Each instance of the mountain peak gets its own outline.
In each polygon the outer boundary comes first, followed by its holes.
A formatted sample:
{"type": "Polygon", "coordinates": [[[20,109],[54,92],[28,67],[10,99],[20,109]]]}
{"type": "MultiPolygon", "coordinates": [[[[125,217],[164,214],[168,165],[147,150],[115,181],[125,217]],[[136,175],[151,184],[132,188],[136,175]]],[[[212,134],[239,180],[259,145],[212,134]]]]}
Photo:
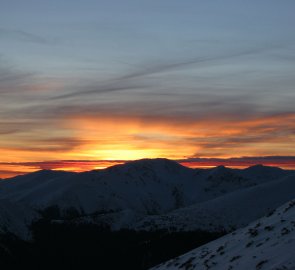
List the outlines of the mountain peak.
{"type": "Polygon", "coordinates": [[[262,168],[269,167],[262,164],[256,164],[249,167],[250,168],[262,168]]]}
{"type": "Polygon", "coordinates": [[[151,165],[157,164],[162,165],[170,165],[175,166],[175,165],[179,166],[183,166],[178,163],[178,162],[165,158],[143,158],[145,159],[141,159],[133,161],[128,162],[125,164],[134,164],[151,165]]]}
{"type": "Polygon", "coordinates": [[[268,166],[261,164],[257,164],[252,166],[251,166],[245,169],[245,171],[284,171],[281,168],[272,166],[268,166]]]}
{"type": "Polygon", "coordinates": [[[144,158],[146,159],[142,159],[131,161],[127,161],[126,163],[113,166],[108,169],[110,169],[119,168],[128,170],[134,168],[137,170],[140,169],[153,169],[157,170],[164,169],[170,170],[171,169],[184,169],[182,168],[190,169],[186,167],[185,167],[177,162],[169,159],[163,158],[144,158]]]}
{"type": "Polygon", "coordinates": [[[218,174],[222,174],[230,170],[230,169],[224,166],[224,165],[220,165],[211,169],[211,174],[215,175],[218,174]]]}

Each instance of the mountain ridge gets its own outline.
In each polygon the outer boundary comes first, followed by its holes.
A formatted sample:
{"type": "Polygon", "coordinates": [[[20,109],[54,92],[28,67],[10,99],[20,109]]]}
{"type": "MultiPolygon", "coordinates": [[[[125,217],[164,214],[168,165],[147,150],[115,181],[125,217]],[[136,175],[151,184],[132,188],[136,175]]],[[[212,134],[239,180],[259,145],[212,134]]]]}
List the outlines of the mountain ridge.
{"type": "MultiPolygon", "coordinates": [[[[58,209],[59,214],[53,218],[61,219],[71,213],[78,218],[83,217],[79,222],[92,222],[96,224],[100,222],[107,222],[113,229],[130,228],[142,228],[139,224],[146,219],[150,220],[154,216],[161,219],[161,215],[177,214],[182,219],[181,211],[208,204],[213,200],[219,199],[221,206],[225,203],[221,198],[225,196],[231,197],[235,193],[241,191],[273,181],[277,181],[287,175],[291,175],[294,171],[276,170],[271,167],[251,167],[243,170],[231,169],[223,166],[207,169],[196,169],[188,168],[174,161],[166,159],[144,159],[129,162],[125,164],[115,165],[105,169],[78,173],[48,170],[43,170],[20,176],[0,181],[0,199],[6,200],[16,205],[21,205],[40,214],[50,208],[58,209]],[[98,213],[107,213],[102,216],[98,213]]],[[[290,199],[289,195],[282,198],[280,202],[290,199]]],[[[194,220],[192,211],[189,216],[189,220],[194,220]]],[[[190,223],[185,218],[182,226],[190,223]]]]}

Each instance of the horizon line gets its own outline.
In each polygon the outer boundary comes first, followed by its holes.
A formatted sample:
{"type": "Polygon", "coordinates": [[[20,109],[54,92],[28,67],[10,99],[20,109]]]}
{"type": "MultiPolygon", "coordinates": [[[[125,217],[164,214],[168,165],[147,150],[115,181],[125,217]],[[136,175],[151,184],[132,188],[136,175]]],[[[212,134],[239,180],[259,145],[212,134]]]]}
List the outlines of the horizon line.
{"type": "MultiPolygon", "coordinates": [[[[123,164],[129,162],[146,159],[158,159],[156,158],[141,158],[143,159],[129,160],[62,160],[19,162],[0,162],[0,179],[7,179],[18,175],[22,175],[42,170],[68,171],[69,172],[81,172],[95,170],[105,169],[115,165],[123,164]]],[[[289,170],[295,170],[295,156],[246,156],[242,157],[218,158],[191,157],[180,159],[169,159],[189,168],[212,168],[220,166],[236,169],[242,169],[258,165],[276,167],[289,170]]],[[[167,159],[169,158],[159,157],[159,159],[167,159]]]]}

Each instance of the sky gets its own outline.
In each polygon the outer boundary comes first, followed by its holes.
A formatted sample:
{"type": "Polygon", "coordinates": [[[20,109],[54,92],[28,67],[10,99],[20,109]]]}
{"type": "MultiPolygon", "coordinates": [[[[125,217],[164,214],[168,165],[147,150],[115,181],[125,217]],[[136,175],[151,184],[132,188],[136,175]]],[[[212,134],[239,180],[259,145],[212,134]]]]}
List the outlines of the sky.
{"type": "Polygon", "coordinates": [[[271,161],[272,165],[295,168],[295,30],[295,2],[291,0],[214,0],[210,1],[190,0],[179,1],[173,0],[49,0],[1,0],[0,23],[0,177],[5,177],[42,168],[76,170],[100,168],[126,160],[161,157],[180,160],[186,164],[201,161],[211,165],[231,162],[233,158],[252,163],[271,161]]]}

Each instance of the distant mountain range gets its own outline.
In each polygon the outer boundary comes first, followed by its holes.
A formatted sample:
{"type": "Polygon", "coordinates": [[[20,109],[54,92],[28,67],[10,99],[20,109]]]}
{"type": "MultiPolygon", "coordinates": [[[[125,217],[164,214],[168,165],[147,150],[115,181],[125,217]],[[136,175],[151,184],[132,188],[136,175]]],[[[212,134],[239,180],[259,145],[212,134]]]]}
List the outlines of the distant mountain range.
{"type": "Polygon", "coordinates": [[[145,159],[111,167],[103,170],[96,170],[80,173],[44,170],[0,181],[0,200],[2,201],[0,215],[0,232],[11,232],[24,239],[30,239],[29,224],[45,216],[53,221],[63,222],[95,224],[109,226],[112,230],[127,229],[152,231],[160,229],[167,229],[171,231],[191,231],[199,229],[211,231],[229,231],[246,225],[250,222],[262,216],[295,197],[295,171],[288,171],[273,167],[258,165],[241,170],[228,168],[221,166],[210,169],[191,169],[166,159],[145,159]]]}

